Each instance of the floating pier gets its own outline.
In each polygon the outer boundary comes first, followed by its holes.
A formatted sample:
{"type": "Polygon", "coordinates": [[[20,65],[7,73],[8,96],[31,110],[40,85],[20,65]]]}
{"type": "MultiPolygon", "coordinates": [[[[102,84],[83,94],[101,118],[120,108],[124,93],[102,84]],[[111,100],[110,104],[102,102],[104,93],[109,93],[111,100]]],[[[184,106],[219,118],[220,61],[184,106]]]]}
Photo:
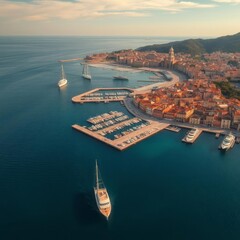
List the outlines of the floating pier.
{"type": "MultiPolygon", "coordinates": [[[[101,134],[102,131],[107,129],[103,129],[99,131],[92,131],[84,127],[77,124],[72,125],[72,129],[73,128],[94,138],[104,143],[121,151],[122,151],[139,142],[155,134],[169,126],[169,125],[170,124],[153,122],[149,121],[150,124],[137,130],[136,130],[118,138],[113,140],[109,139],[102,135],[101,134]]],[[[124,124],[124,122],[122,122],[115,125],[113,125],[106,130],[108,130],[112,129],[120,125],[120,124],[124,124]]],[[[128,123],[131,120],[127,120],[128,123]]]]}
{"type": "Polygon", "coordinates": [[[95,89],[94,89],[76,96],[72,98],[72,102],[77,103],[87,103],[91,102],[94,103],[105,102],[103,103],[112,102],[123,101],[123,100],[128,94],[127,92],[131,93],[132,91],[133,93],[133,89],[129,88],[97,88],[95,89]],[[106,91],[105,94],[106,95],[101,95],[102,93],[97,94],[98,91],[106,91]],[[115,93],[110,91],[120,91],[115,93]],[[121,91],[125,91],[126,92],[121,92],[121,91]]]}
{"type": "Polygon", "coordinates": [[[167,127],[166,130],[173,131],[173,132],[177,132],[177,133],[182,129],[180,128],[175,126],[171,126],[171,125],[167,127]]]}
{"type": "Polygon", "coordinates": [[[62,63],[65,62],[70,62],[82,60],[82,58],[74,58],[74,59],[60,60],[57,61],[60,62],[62,63]]]}

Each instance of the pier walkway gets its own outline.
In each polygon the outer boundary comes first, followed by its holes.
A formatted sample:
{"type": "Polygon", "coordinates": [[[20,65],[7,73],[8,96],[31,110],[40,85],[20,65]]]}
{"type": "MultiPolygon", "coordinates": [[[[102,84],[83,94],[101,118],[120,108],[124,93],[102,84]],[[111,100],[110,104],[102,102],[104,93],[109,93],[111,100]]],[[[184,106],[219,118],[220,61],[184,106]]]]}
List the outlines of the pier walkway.
{"type": "Polygon", "coordinates": [[[85,92],[72,98],[72,102],[77,103],[97,102],[111,102],[122,101],[126,96],[126,94],[122,94],[122,96],[120,93],[115,95],[109,96],[110,95],[102,96],[90,96],[90,94],[93,94],[99,91],[107,91],[105,92],[114,91],[128,91],[129,93],[133,92],[133,89],[129,88],[96,88],[86,92],[85,92]]]}
{"type": "Polygon", "coordinates": [[[168,71],[167,72],[170,77],[171,75],[172,80],[170,81],[163,82],[159,82],[154,84],[152,84],[138,88],[134,90],[134,94],[140,94],[151,91],[153,87],[154,88],[158,87],[156,88],[170,87],[174,85],[178,82],[180,81],[180,77],[176,74],[172,72],[168,71]]]}
{"type": "Polygon", "coordinates": [[[65,62],[70,62],[83,60],[83,58],[76,58],[72,59],[60,60],[57,61],[62,63],[65,62]]]}
{"type": "MultiPolygon", "coordinates": [[[[164,123],[168,123],[169,125],[173,125],[182,128],[190,129],[195,128],[197,128],[203,132],[206,132],[216,134],[216,133],[225,135],[226,134],[231,130],[228,129],[216,128],[199,125],[194,125],[187,123],[178,122],[173,120],[162,119],[158,119],[152,116],[147,114],[139,109],[133,104],[132,99],[133,98],[125,98],[124,100],[124,104],[125,106],[128,110],[130,112],[135,116],[145,120],[148,121],[150,120],[159,122],[164,123]]],[[[239,132],[233,131],[232,131],[237,137],[239,134],[239,132]]]]}
{"type": "MultiPolygon", "coordinates": [[[[170,125],[165,123],[151,122],[151,120],[149,125],[135,131],[131,132],[128,134],[117,139],[113,140],[107,138],[99,134],[102,130],[95,132],[89,130],[85,127],[81,126],[77,124],[72,125],[72,129],[73,128],[92,137],[109,145],[110,146],[115,148],[121,151],[126,149],[135,144],[155,134],[169,126],[170,125]]],[[[111,126],[112,129],[115,126],[111,126]]]]}

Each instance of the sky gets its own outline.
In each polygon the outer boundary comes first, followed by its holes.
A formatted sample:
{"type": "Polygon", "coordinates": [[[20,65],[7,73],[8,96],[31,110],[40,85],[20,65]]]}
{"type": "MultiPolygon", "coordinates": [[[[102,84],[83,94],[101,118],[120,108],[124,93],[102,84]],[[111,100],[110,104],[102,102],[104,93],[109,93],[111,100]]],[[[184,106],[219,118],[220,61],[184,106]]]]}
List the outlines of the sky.
{"type": "Polygon", "coordinates": [[[210,37],[214,37],[234,34],[240,32],[240,0],[0,0],[0,35],[56,35],[103,36],[175,36],[210,37]]]}

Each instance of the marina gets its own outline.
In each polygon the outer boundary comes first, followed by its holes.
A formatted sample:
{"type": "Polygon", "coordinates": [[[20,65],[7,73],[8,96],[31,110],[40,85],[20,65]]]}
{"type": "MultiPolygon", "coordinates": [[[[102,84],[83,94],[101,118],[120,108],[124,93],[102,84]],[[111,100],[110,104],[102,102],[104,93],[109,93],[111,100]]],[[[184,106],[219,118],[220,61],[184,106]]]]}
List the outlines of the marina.
{"type": "Polygon", "coordinates": [[[182,127],[189,129],[189,130],[182,140],[182,142],[193,144],[196,141],[203,131],[213,133],[218,136],[225,131],[223,130],[216,130],[205,128],[193,128],[190,126],[184,125],[180,123],[172,126],[169,122],[159,121],[154,120],[149,118],[145,118],[139,113],[133,112],[126,103],[127,102],[125,99],[125,105],[130,112],[134,115],[134,117],[130,117],[122,112],[116,111],[111,111],[108,113],[104,113],[100,115],[91,117],[85,121],[92,125],[88,126],[84,126],[77,124],[72,125],[72,129],[73,128],[94,138],[110,146],[122,151],[139,142],[147,138],[148,138],[164,129],[170,131],[178,133],[182,127]]]}
{"type": "MultiPolygon", "coordinates": [[[[57,85],[60,75],[61,65],[55,60],[72,58],[86,55],[86,41],[90,52],[95,52],[99,49],[117,48],[116,50],[130,46],[134,48],[147,43],[142,37],[137,39],[121,38],[93,38],[89,39],[57,36],[53,38],[36,37],[32,38],[16,37],[2,39],[3,60],[1,66],[2,76],[1,111],[1,175],[1,220],[2,224],[1,239],[23,239],[27,240],[38,239],[52,240],[81,239],[130,239],[153,238],[157,236],[161,239],[169,239],[188,240],[197,234],[196,238],[203,239],[213,238],[220,239],[238,239],[240,221],[236,214],[240,210],[238,198],[240,198],[239,187],[240,173],[239,148],[237,144],[225,154],[217,149],[228,130],[223,129],[219,139],[215,139],[216,128],[209,134],[204,131],[193,145],[187,145],[181,142],[187,130],[195,126],[184,127],[185,123],[169,121],[170,125],[181,127],[181,131],[177,133],[165,129],[126,149],[121,151],[80,132],[70,126],[75,123],[89,127],[92,123],[85,121],[92,117],[113,111],[127,113],[126,108],[118,102],[109,103],[73,104],[70,99],[74,96],[98,87],[110,88],[138,86],[137,79],[141,79],[141,73],[128,73],[129,81],[113,81],[112,76],[123,73],[107,71],[109,69],[93,68],[93,81],[81,79],[81,67],[78,61],[63,64],[69,84],[59,90],[57,85]],[[111,202],[112,209],[108,222],[98,209],[93,188],[96,184],[95,177],[95,163],[96,159],[111,202]],[[143,194],[143,189],[148,190],[148,195],[143,194]],[[26,103],[30,103],[30,107],[26,109],[26,103]],[[23,60],[27,59],[27,65],[23,60]]],[[[140,115],[132,116],[145,120],[107,134],[103,137],[113,139],[122,132],[149,121],[142,111],[140,115]]],[[[129,139],[133,131],[123,137],[129,139]]],[[[97,129],[94,133],[104,131],[104,129],[97,129]]],[[[235,137],[240,134],[234,131],[235,137]]],[[[149,114],[149,120],[153,120],[149,114]]]]}
{"type": "Polygon", "coordinates": [[[122,101],[129,93],[133,92],[133,90],[128,88],[96,88],[94,89],[76,96],[72,98],[72,102],[77,103],[99,102],[105,102],[103,103],[111,102],[122,101]]]}
{"type": "Polygon", "coordinates": [[[111,112],[109,113],[105,113],[99,116],[94,117],[87,120],[87,122],[93,123],[89,127],[76,124],[72,125],[72,129],[73,128],[92,137],[109,145],[121,151],[155,134],[169,126],[169,124],[152,121],[145,121],[139,118],[135,117],[129,119],[129,117],[120,112],[111,112]]]}

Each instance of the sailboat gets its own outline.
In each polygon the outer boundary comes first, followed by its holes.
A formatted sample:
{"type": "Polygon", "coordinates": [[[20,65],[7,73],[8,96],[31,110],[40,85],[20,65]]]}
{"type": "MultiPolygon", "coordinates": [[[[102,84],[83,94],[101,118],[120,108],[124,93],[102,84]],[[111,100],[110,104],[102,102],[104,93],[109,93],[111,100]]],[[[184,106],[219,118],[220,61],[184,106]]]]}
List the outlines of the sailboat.
{"type": "Polygon", "coordinates": [[[66,85],[67,84],[67,80],[64,72],[63,65],[61,67],[61,78],[58,83],[58,85],[60,88],[66,85]]]}
{"type": "Polygon", "coordinates": [[[88,66],[86,63],[84,64],[83,65],[82,77],[86,79],[91,80],[91,76],[88,68],[88,66]]]}
{"type": "Polygon", "coordinates": [[[94,188],[94,192],[97,205],[99,210],[102,215],[106,217],[107,221],[109,217],[111,212],[111,204],[109,196],[106,188],[100,175],[100,173],[98,169],[98,165],[96,160],[96,185],[94,188]]]}

